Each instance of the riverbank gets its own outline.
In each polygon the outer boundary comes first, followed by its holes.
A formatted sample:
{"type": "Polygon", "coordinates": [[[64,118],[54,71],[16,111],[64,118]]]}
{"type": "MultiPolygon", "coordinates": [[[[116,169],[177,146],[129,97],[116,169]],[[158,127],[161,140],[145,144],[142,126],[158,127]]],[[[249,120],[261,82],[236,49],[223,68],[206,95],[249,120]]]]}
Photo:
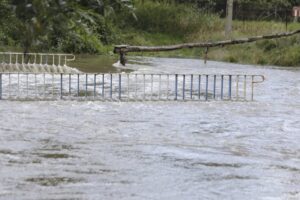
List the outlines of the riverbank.
{"type": "MultiPolygon", "coordinates": [[[[300,66],[300,36],[293,36],[293,37],[281,39],[269,40],[248,44],[237,45],[220,48],[213,48],[209,49],[208,58],[210,60],[230,62],[234,63],[267,65],[290,66],[300,66]]],[[[207,33],[202,33],[191,35],[186,38],[178,37],[167,34],[159,33],[151,33],[130,29],[132,30],[125,30],[122,34],[122,43],[134,45],[146,45],[150,46],[159,45],[178,44],[184,42],[211,41],[215,41],[224,39],[222,30],[216,31],[211,34],[207,33]]],[[[283,24],[274,22],[246,22],[246,25],[239,21],[234,21],[234,27],[233,38],[247,37],[257,35],[279,32],[285,32],[285,28],[283,24]],[[258,29],[258,27],[264,27],[264,29],[258,29]]],[[[164,57],[189,58],[204,58],[204,49],[198,48],[193,49],[187,49],[169,52],[141,53],[133,53],[129,55],[164,57]]],[[[103,46],[96,54],[112,56],[113,44],[103,46]]],[[[0,51],[22,51],[22,47],[1,46],[0,51]]],[[[300,28],[300,24],[289,24],[288,31],[291,31],[300,28]]]]}
{"type": "MultiPolygon", "coordinates": [[[[300,36],[296,35],[288,38],[268,40],[247,44],[228,46],[222,48],[218,47],[209,49],[208,58],[210,60],[230,62],[234,63],[267,65],[288,66],[300,66],[300,48],[299,46],[300,36]]],[[[219,25],[212,28],[187,35],[184,37],[177,37],[167,34],[139,32],[125,32],[126,38],[124,44],[153,46],[158,45],[163,45],[178,44],[188,42],[201,42],[225,40],[223,27],[225,26],[223,19],[217,19],[219,25]]],[[[296,23],[288,24],[287,28],[283,23],[269,21],[251,22],[234,21],[233,25],[234,29],[232,36],[233,39],[285,32],[300,29],[300,24],[296,23]]],[[[204,58],[205,49],[196,48],[194,49],[187,49],[168,52],[140,53],[134,53],[130,55],[165,57],[192,58],[204,58]]]]}

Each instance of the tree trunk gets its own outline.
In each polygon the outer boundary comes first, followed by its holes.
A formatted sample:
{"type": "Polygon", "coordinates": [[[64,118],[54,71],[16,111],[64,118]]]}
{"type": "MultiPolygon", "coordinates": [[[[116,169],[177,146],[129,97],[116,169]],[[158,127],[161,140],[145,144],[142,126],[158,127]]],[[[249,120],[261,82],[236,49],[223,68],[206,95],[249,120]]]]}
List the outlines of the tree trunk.
{"type": "Polygon", "coordinates": [[[231,36],[232,28],[233,12],[233,0],[227,0],[227,6],[226,10],[227,8],[226,14],[227,12],[226,17],[225,33],[226,38],[230,38],[231,36]]]}

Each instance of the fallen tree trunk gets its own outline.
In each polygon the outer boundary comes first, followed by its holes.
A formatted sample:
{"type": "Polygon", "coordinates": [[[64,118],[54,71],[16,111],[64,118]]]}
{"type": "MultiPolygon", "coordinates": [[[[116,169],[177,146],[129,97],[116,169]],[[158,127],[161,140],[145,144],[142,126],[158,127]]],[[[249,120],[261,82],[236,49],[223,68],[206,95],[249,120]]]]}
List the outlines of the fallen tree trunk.
{"type": "Polygon", "coordinates": [[[126,61],[125,54],[131,52],[151,52],[168,51],[172,51],[181,49],[192,48],[208,48],[221,46],[221,47],[229,45],[233,45],[247,43],[255,42],[260,40],[273,39],[287,37],[295,35],[300,33],[300,29],[295,31],[268,35],[257,36],[246,38],[227,40],[214,42],[194,43],[187,43],[175,45],[163,46],[139,46],[119,45],[115,46],[114,51],[114,53],[116,53],[120,54],[120,60],[121,64],[125,65],[126,61]]]}

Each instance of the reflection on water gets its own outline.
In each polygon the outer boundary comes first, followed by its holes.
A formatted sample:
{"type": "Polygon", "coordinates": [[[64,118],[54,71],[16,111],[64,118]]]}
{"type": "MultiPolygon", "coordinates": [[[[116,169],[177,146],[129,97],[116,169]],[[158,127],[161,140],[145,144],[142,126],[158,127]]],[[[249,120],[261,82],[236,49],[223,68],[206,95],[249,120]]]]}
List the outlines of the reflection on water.
{"type": "Polygon", "coordinates": [[[70,62],[69,65],[78,69],[83,72],[88,73],[109,73],[124,72],[128,72],[132,71],[125,68],[124,69],[120,68],[113,67],[113,64],[117,62],[118,61],[118,57],[114,56],[96,55],[78,55],[77,57],[76,55],[76,59],[74,62],[70,62]]]}
{"type": "Polygon", "coordinates": [[[257,100],[253,102],[127,102],[120,103],[63,101],[49,102],[20,102],[0,101],[0,199],[74,199],[300,199],[300,133],[299,120],[300,112],[300,69],[261,67],[212,62],[203,66],[203,61],[183,59],[143,58],[145,62],[130,64],[126,67],[137,72],[226,73],[264,74],[268,80],[257,89],[257,100]]]}

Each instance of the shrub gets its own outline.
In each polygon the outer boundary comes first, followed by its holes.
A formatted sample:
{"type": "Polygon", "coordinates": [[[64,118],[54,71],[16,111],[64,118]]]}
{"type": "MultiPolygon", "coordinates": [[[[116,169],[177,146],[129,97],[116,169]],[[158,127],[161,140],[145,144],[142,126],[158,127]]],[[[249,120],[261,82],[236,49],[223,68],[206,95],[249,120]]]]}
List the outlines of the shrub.
{"type": "Polygon", "coordinates": [[[270,51],[276,48],[277,46],[278,48],[278,45],[276,41],[277,40],[263,40],[265,41],[261,41],[256,43],[259,48],[266,52],[270,51]]]}

